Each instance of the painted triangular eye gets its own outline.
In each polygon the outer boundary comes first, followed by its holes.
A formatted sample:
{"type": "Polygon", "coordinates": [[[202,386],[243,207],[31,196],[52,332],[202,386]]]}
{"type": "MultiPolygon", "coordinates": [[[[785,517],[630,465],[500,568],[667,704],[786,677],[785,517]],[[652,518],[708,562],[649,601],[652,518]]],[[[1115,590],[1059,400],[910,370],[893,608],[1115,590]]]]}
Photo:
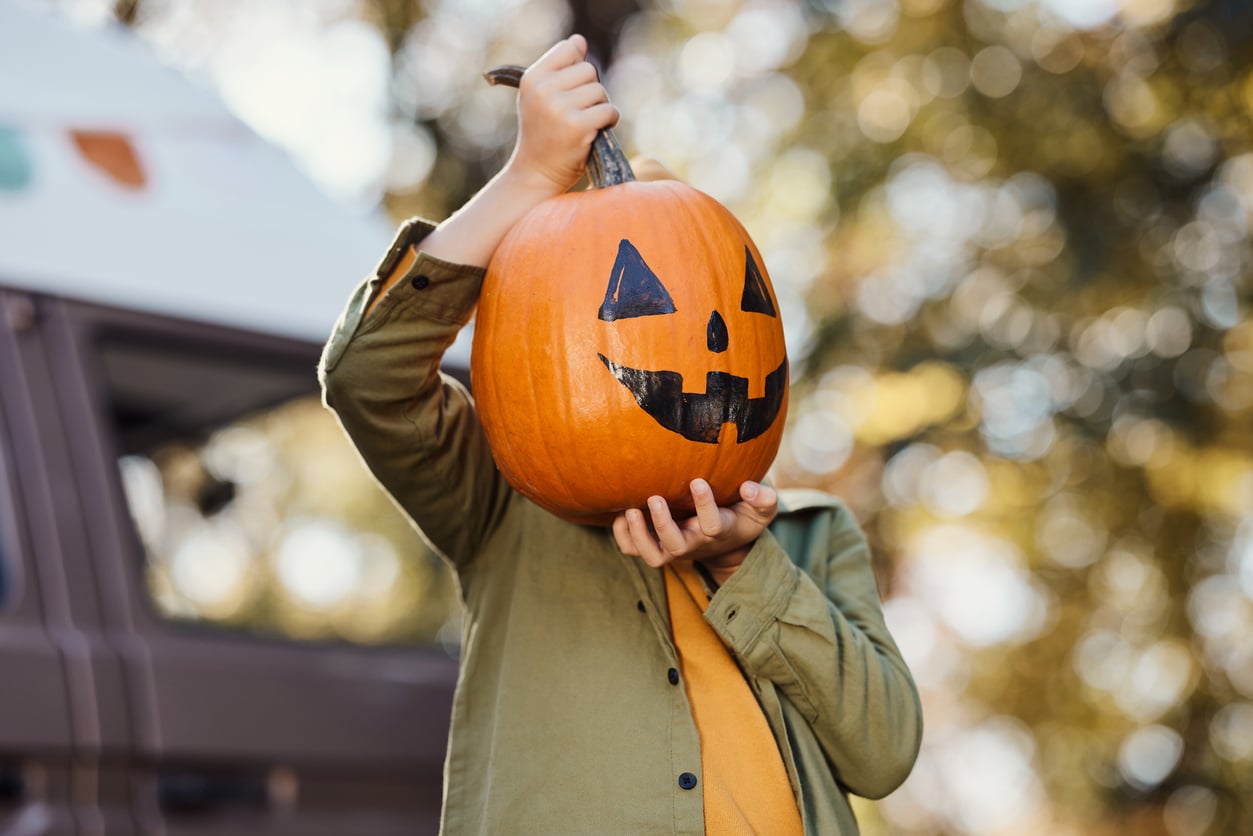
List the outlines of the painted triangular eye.
{"type": "Polygon", "coordinates": [[[676,308],[670,294],[645,261],[637,249],[626,239],[622,238],[603,302],[599,310],[598,319],[609,322],[621,319],[644,316],[674,313],[676,308]]]}
{"type": "Polygon", "coordinates": [[[745,247],[746,266],[745,281],[741,303],[742,311],[761,313],[773,317],[777,315],[764,279],[749,249],[745,247]]]}

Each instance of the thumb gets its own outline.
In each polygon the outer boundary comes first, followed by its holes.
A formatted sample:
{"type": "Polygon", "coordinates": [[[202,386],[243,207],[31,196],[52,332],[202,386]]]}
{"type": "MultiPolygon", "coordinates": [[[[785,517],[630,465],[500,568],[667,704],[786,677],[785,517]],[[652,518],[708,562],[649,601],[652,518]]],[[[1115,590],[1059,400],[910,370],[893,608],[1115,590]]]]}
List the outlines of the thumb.
{"type": "Polygon", "coordinates": [[[753,481],[746,481],[741,485],[740,492],[741,498],[757,512],[764,517],[771,517],[777,512],[778,497],[777,493],[772,487],[753,481]]]}

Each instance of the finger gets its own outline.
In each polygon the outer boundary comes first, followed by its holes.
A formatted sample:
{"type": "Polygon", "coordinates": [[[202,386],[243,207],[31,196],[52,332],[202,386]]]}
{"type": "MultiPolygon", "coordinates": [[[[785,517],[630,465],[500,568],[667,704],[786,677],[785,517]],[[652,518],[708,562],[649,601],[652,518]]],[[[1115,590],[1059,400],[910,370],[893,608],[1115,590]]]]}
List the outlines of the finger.
{"type": "Polygon", "coordinates": [[[683,553],[686,548],[686,543],[681,530],[674,520],[667,502],[661,496],[652,496],[647,503],[652,520],[656,538],[661,548],[671,556],[683,553]]]}
{"type": "Polygon", "coordinates": [[[697,521],[702,533],[711,538],[718,536],[723,530],[723,520],[712,489],[706,480],[698,478],[690,482],[690,490],[694,503],[697,521]]]}
{"type": "Polygon", "coordinates": [[[612,127],[617,124],[620,118],[620,113],[617,107],[610,103],[605,102],[582,111],[579,117],[581,124],[588,129],[595,130],[612,127]]]}
{"type": "Polygon", "coordinates": [[[609,103],[608,94],[604,87],[598,83],[589,83],[577,86],[567,90],[562,94],[561,103],[572,110],[587,110],[600,104],[609,103]]]}
{"type": "Polygon", "coordinates": [[[624,555],[639,556],[633,540],[628,522],[625,514],[619,514],[612,520],[612,531],[618,548],[624,555]]]}
{"type": "Polygon", "coordinates": [[[596,67],[583,59],[572,64],[563,67],[552,74],[551,79],[552,83],[560,89],[567,90],[573,90],[580,87],[599,85],[599,76],[596,67]]]}
{"type": "Polygon", "coordinates": [[[579,61],[556,70],[539,63],[525,71],[523,81],[526,87],[522,91],[524,95],[543,99],[556,109],[577,109],[583,99],[590,98],[589,91],[594,92],[596,88],[604,89],[597,79],[595,67],[584,61],[579,61]],[[571,99],[569,95],[577,91],[582,91],[581,98],[571,99]]]}
{"type": "Polygon", "coordinates": [[[740,488],[740,496],[758,515],[764,518],[771,518],[777,513],[778,495],[773,487],[752,481],[745,481],[740,488]]]}
{"type": "Polygon", "coordinates": [[[668,558],[662,551],[649,529],[643,513],[638,509],[632,508],[625,512],[629,529],[637,554],[641,558],[649,565],[656,568],[665,564],[668,558]]]}
{"type": "Polygon", "coordinates": [[[524,71],[522,82],[526,83],[539,76],[547,76],[563,68],[582,62],[586,56],[587,46],[586,40],[580,35],[573,35],[568,38],[557,42],[524,71]]]}
{"type": "Polygon", "coordinates": [[[539,60],[547,69],[556,70],[581,62],[586,58],[588,46],[585,38],[577,33],[572,35],[554,44],[539,60]]]}

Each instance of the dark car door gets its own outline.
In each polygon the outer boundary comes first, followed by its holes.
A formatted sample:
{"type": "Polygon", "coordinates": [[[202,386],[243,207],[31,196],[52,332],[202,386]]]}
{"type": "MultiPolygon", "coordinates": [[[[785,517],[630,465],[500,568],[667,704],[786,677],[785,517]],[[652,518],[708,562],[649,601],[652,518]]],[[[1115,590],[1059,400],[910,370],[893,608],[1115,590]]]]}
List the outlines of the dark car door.
{"type": "Polygon", "coordinates": [[[66,486],[56,480],[65,452],[62,446],[45,447],[48,427],[56,424],[58,410],[50,387],[40,337],[38,312],[29,296],[0,289],[0,741],[0,832],[43,834],[96,833],[107,824],[109,833],[134,833],[126,786],[101,778],[110,771],[104,748],[124,757],[128,738],[117,680],[108,681],[108,659],[92,621],[92,601],[71,600],[65,557],[81,545],[82,528],[66,522],[66,486]]]}
{"type": "Polygon", "coordinates": [[[67,560],[69,583],[94,586],[102,634],[118,662],[133,749],[127,783],[142,832],[178,834],[422,834],[438,828],[442,764],[456,667],[456,614],[446,573],[384,500],[366,496],[356,459],[329,474],[315,475],[325,446],[344,442],[317,403],[315,369],[318,345],[53,299],[38,300],[41,338],[61,422],[38,428],[65,449],[60,477],[74,486],[68,512],[80,517],[84,534],[67,560]]]}

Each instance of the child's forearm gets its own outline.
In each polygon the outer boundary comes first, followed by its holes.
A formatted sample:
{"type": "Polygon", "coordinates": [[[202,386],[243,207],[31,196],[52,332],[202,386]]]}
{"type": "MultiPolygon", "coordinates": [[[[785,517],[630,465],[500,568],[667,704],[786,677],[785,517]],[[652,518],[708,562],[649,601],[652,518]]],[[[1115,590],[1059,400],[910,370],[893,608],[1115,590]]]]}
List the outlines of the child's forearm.
{"type": "Polygon", "coordinates": [[[480,192],[434,230],[418,247],[421,251],[446,261],[485,268],[498,245],[515,223],[532,208],[548,198],[555,196],[556,192],[548,182],[506,166],[480,192]]]}
{"type": "Polygon", "coordinates": [[[514,223],[532,208],[553,195],[553,190],[542,183],[528,182],[524,175],[508,166],[492,179],[480,192],[442,223],[415,247],[410,247],[383,281],[370,306],[377,304],[393,286],[405,276],[420,251],[451,263],[486,267],[494,251],[514,223]]]}

